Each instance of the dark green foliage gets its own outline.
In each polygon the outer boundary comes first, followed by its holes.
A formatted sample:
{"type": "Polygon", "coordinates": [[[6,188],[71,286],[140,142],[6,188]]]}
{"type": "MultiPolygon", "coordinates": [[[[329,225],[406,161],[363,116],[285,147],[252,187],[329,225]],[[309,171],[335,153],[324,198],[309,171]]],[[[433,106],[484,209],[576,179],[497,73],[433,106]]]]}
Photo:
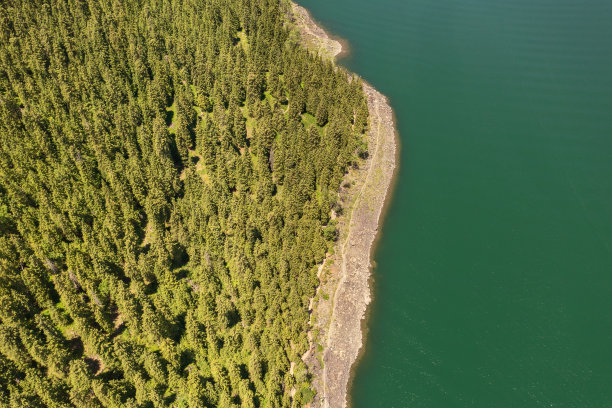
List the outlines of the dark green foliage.
{"type": "Polygon", "coordinates": [[[6,3],[0,13],[0,407],[269,407],[302,405],[312,400],[308,372],[299,357],[306,351],[307,307],[317,284],[316,267],[336,238],[336,226],[328,218],[340,181],[355,155],[363,151],[362,135],[367,125],[367,108],[360,81],[293,44],[283,24],[285,11],[279,0],[129,0],[51,0],[44,2],[22,0],[6,3]],[[291,376],[291,361],[299,368],[291,376]],[[295,385],[295,400],[289,396],[295,385]]]}

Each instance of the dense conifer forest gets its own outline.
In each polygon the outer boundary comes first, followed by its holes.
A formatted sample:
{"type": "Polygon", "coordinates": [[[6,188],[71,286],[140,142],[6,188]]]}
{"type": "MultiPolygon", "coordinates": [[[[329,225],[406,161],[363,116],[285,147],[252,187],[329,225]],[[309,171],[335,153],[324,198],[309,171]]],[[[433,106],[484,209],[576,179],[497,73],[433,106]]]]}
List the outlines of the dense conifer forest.
{"type": "Polygon", "coordinates": [[[287,5],[279,0],[14,0],[0,6],[0,407],[301,407],[313,398],[308,370],[299,356],[307,351],[308,305],[317,285],[317,265],[331,249],[337,233],[331,215],[345,171],[366,148],[362,142],[367,123],[367,106],[360,81],[300,47],[286,22],[287,5]]]}

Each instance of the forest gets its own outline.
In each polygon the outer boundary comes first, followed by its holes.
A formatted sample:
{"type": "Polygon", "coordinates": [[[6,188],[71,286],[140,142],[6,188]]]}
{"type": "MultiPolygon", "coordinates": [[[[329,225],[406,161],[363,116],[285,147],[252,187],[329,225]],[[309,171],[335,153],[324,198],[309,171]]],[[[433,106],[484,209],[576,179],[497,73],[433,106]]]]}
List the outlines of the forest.
{"type": "Polygon", "coordinates": [[[146,407],[301,407],[313,400],[309,372],[300,357],[308,350],[308,306],[318,284],[317,266],[333,248],[337,233],[332,210],[339,212],[336,193],[348,168],[366,153],[367,105],[360,79],[302,48],[291,33],[285,0],[14,0],[0,6],[0,407],[146,407]]]}

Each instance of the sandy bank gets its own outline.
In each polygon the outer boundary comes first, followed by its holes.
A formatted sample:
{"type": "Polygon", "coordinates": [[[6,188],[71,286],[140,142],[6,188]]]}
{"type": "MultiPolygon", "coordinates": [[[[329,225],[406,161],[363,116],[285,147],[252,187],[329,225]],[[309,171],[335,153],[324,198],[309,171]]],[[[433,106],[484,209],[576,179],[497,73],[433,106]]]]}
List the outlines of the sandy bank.
{"type": "MultiPolygon", "coordinates": [[[[351,368],[358,356],[363,343],[361,324],[371,299],[369,283],[372,265],[371,260],[372,247],[378,232],[381,216],[391,185],[396,164],[396,134],[392,111],[386,97],[364,82],[364,91],[368,98],[369,118],[368,145],[369,157],[360,164],[358,169],[352,169],[346,176],[338,195],[345,211],[339,218],[339,238],[334,254],[329,256],[319,270],[321,284],[312,303],[311,330],[309,334],[312,349],[303,357],[314,375],[313,383],[318,395],[311,406],[321,407],[344,408],[347,403],[347,390],[351,376],[351,368]]],[[[292,3],[290,17],[300,35],[303,45],[325,57],[333,60],[342,50],[342,45],[315,23],[304,8],[292,3]]]]}

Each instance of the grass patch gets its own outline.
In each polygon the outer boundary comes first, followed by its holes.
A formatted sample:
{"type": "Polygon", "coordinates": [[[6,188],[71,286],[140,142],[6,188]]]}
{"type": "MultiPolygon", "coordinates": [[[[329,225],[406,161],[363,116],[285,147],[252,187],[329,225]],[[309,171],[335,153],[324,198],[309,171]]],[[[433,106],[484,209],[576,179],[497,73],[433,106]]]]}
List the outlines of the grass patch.
{"type": "Polygon", "coordinates": [[[166,108],[166,125],[167,123],[169,133],[173,135],[175,134],[174,115],[175,117],[176,107],[176,99],[171,106],[166,108]]]}
{"type": "Polygon", "coordinates": [[[249,48],[248,39],[246,33],[243,31],[245,30],[241,30],[237,32],[237,36],[239,44],[242,46],[244,51],[247,52],[249,48]]]}
{"type": "Polygon", "coordinates": [[[306,113],[302,114],[302,122],[306,129],[311,128],[309,127],[313,125],[317,125],[317,123],[316,118],[311,114],[309,113],[306,113]]]}
{"type": "Polygon", "coordinates": [[[272,106],[273,108],[274,102],[277,100],[269,93],[271,92],[265,91],[264,94],[265,98],[269,103],[271,108],[272,106]]]}

